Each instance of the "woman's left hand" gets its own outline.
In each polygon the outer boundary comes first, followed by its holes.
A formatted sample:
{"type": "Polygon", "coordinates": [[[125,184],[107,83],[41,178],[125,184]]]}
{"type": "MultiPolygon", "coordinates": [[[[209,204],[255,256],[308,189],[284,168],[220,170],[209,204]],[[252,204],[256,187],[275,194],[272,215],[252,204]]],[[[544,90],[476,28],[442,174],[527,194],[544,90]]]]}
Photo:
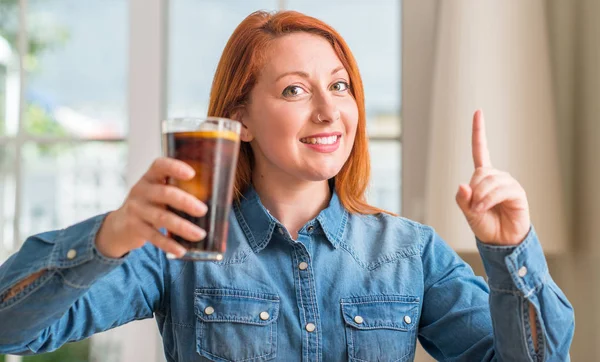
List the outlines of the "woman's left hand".
{"type": "Polygon", "coordinates": [[[475,170],[469,184],[461,184],[456,195],[456,201],[463,212],[472,230],[477,238],[484,243],[498,245],[516,245],[522,242],[527,235],[531,226],[528,202],[524,189],[511,175],[493,168],[490,159],[485,132],[485,127],[482,113],[479,109],[473,116],[472,145],[472,151],[475,170]]]}

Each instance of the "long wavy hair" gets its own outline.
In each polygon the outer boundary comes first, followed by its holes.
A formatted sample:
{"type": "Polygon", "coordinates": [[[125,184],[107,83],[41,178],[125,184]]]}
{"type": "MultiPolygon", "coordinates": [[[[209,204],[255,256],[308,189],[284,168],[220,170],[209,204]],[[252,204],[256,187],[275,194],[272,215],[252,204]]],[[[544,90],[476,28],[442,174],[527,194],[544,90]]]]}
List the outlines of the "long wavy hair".
{"type": "MultiPolygon", "coordinates": [[[[388,212],[368,204],[365,195],[370,179],[370,165],[367,135],[363,85],[355,59],[345,41],[332,27],[317,19],[295,11],[283,11],[272,13],[258,10],[245,18],[233,32],[224,49],[213,80],[210,96],[208,115],[213,116],[230,118],[237,108],[247,104],[250,93],[265,62],[270,43],[279,37],[296,32],[305,32],[323,37],[329,42],[345,68],[349,74],[352,94],[358,107],[358,125],[352,150],[344,165],[334,179],[334,186],[340,200],[345,209],[352,213],[369,214],[388,212]]],[[[242,141],[236,171],[234,191],[234,200],[239,201],[243,194],[251,184],[254,161],[253,153],[249,143],[242,141]]]]}

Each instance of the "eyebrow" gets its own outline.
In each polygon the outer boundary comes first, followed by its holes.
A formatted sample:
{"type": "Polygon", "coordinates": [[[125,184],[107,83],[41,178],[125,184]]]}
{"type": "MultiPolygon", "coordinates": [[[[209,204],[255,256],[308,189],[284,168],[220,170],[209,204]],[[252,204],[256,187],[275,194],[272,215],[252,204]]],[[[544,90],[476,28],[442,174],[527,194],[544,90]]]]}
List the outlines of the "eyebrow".
{"type": "MultiPolygon", "coordinates": [[[[290,71],[292,72],[287,72],[282,74],[277,77],[275,81],[277,82],[278,81],[282,78],[286,76],[292,75],[296,75],[300,76],[304,78],[309,78],[309,74],[305,72],[301,71],[290,71]]],[[[336,68],[331,72],[331,76],[338,72],[345,69],[344,66],[340,66],[336,68]]]]}

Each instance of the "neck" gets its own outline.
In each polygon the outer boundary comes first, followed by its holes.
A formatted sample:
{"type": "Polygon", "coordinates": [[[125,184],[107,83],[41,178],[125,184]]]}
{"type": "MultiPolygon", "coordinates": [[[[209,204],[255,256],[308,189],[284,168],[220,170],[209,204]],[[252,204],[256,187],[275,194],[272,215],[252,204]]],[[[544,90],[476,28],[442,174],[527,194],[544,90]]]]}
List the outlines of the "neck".
{"type": "Polygon", "coordinates": [[[328,206],[331,196],[331,192],[327,180],[323,181],[309,181],[299,180],[293,181],[289,180],[285,182],[278,181],[274,181],[275,177],[266,178],[256,174],[253,178],[253,184],[255,189],[259,196],[262,203],[277,220],[282,223],[291,235],[293,239],[297,239],[298,231],[309,221],[314,218],[324,209],[328,206]]]}

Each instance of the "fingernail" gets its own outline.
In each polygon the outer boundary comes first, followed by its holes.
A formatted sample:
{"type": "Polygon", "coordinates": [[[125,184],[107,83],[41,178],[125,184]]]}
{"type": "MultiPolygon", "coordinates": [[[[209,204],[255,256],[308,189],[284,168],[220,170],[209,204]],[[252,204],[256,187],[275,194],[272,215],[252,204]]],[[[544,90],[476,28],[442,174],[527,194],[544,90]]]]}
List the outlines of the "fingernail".
{"type": "Polygon", "coordinates": [[[200,240],[204,239],[206,235],[206,231],[200,228],[194,228],[193,232],[196,239],[200,240]]]}
{"type": "Polygon", "coordinates": [[[184,256],[187,252],[187,250],[186,249],[182,247],[178,247],[177,250],[177,257],[180,258],[184,256]]]}
{"type": "Polygon", "coordinates": [[[181,247],[177,247],[175,251],[175,253],[167,252],[166,254],[166,258],[171,260],[178,259],[184,256],[187,252],[187,251],[185,248],[181,247]]]}
{"type": "Polygon", "coordinates": [[[187,168],[185,172],[187,177],[192,178],[195,174],[195,170],[192,168],[187,168]]]}
{"type": "Polygon", "coordinates": [[[195,206],[197,212],[201,214],[202,214],[206,213],[207,209],[206,205],[205,204],[201,202],[197,202],[195,206]]]}

